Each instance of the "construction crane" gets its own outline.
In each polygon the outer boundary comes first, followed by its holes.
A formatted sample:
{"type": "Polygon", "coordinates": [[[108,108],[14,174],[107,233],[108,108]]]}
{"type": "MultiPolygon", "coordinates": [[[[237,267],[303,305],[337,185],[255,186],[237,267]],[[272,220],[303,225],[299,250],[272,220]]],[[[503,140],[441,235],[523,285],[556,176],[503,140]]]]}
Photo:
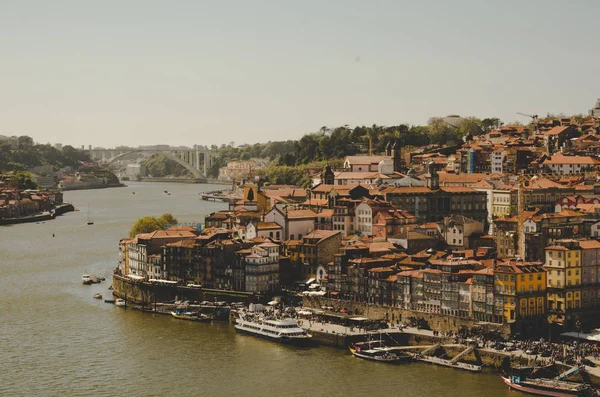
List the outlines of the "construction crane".
{"type": "Polygon", "coordinates": [[[538,131],[538,115],[524,114],[526,113],[517,112],[517,114],[522,116],[531,118],[532,121],[531,122],[533,125],[536,132],[538,131]]]}

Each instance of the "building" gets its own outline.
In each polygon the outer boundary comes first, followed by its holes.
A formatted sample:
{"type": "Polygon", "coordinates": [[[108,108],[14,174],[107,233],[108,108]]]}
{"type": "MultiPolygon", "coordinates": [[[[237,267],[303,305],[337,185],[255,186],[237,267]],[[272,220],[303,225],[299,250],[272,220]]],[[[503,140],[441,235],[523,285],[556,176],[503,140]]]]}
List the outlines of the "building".
{"type": "Polygon", "coordinates": [[[556,323],[564,324],[568,321],[567,316],[581,307],[581,251],[578,243],[573,240],[563,240],[554,245],[545,248],[545,268],[547,272],[547,293],[549,321],[556,323]]]}
{"type": "Polygon", "coordinates": [[[245,257],[245,288],[246,292],[261,293],[276,292],[279,288],[279,249],[279,245],[271,243],[262,243],[251,248],[251,254],[245,257]]]}
{"type": "Polygon", "coordinates": [[[484,226],[483,222],[477,221],[471,218],[461,215],[453,215],[445,218],[441,224],[440,224],[442,237],[443,237],[449,247],[453,249],[466,249],[473,248],[473,240],[483,235],[484,233],[484,226]]]}
{"type": "Polygon", "coordinates": [[[257,169],[257,163],[253,161],[235,161],[231,162],[228,162],[226,166],[219,168],[219,180],[236,180],[238,181],[251,176],[253,171],[257,169]]]}
{"type": "Polygon", "coordinates": [[[339,231],[330,231],[321,230],[314,231],[303,236],[298,240],[291,239],[286,242],[285,249],[286,256],[289,256],[292,263],[300,263],[304,265],[303,274],[308,277],[314,277],[320,279],[327,276],[327,265],[332,262],[341,245],[342,235],[339,231]]]}
{"type": "Polygon", "coordinates": [[[443,218],[454,214],[465,215],[482,222],[487,222],[487,194],[468,187],[456,186],[440,187],[437,172],[432,166],[430,171],[425,177],[426,186],[418,187],[390,187],[382,190],[385,200],[397,207],[415,215],[419,223],[444,220],[443,218]]]}
{"type": "Polygon", "coordinates": [[[496,314],[502,313],[503,322],[514,323],[520,320],[533,319],[537,321],[541,321],[546,313],[546,306],[545,302],[546,292],[546,271],[540,262],[523,262],[508,259],[507,261],[498,263],[494,271],[495,283],[495,298],[496,314]]]}
{"type": "Polygon", "coordinates": [[[566,156],[562,154],[555,154],[548,159],[544,160],[542,164],[545,169],[549,171],[564,174],[568,174],[579,173],[598,169],[600,165],[600,161],[590,156],[566,156]]]}
{"type": "Polygon", "coordinates": [[[282,227],[276,223],[272,222],[257,222],[256,225],[251,221],[246,227],[246,239],[250,241],[258,237],[267,238],[265,237],[271,238],[276,240],[280,240],[283,236],[282,227]]]}
{"type": "Polygon", "coordinates": [[[317,214],[311,210],[305,209],[293,209],[287,206],[282,209],[274,206],[264,217],[264,222],[269,223],[274,223],[278,225],[282,228],[282,239],[287,240],[300,240],[306,235],[315,230],[315,221],[317,217],[317,214]]]}

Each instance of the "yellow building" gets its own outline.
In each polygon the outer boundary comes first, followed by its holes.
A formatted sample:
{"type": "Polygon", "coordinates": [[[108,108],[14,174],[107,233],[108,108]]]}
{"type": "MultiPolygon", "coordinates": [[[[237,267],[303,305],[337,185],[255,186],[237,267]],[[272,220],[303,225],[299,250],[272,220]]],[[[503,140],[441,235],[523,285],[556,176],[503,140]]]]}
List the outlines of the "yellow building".
{"type": "Polygon", "coordinates": [[[546,313],[545,305],[546,293],[546,271],[540,262],[525,262],[514,260],[508,260],[497,265],[495,272],[495,283],[496,295],[502,298],[504,321],[510,323],[519,320],[525,320],[542,316],[546,313]]]}
{"type": "Polygon", "coordinates": [[[545,248],[545,266],[547,273],[547,294],[549,318],[550,322],[564,323],[568,312],[579,310],[581,307],[581,250],[577,241],[571,240],[557,240],[556,245],[550,246],[545,248]]]}

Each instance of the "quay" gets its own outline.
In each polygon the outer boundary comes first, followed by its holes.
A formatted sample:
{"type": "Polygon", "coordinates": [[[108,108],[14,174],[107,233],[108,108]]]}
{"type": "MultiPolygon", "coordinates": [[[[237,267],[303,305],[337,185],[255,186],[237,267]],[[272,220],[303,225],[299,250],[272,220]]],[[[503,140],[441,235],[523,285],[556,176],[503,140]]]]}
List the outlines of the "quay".
{"type": "Polygon", "coordinates": [[[236,200],[237,198],[231,194],[223,194],[223,191],[212,191],[214,192],[209,192],[201,193],[201,199],[205,201],[224,202],[228,202],[231,200],[236,200]]]}

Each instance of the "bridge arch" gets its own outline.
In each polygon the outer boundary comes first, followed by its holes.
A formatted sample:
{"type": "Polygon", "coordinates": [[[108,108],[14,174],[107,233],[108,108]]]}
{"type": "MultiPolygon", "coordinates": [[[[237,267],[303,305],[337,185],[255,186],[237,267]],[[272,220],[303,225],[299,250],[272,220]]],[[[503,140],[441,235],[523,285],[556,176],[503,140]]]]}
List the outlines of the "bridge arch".
{"type": "MultiPolygon", "coordinates": [[[[204,179],[205,177],[200,170],[193,167],[181,159],[169,152],[156,152],[164,155],[168,158],[183,166],[186,170],[190,171],[195,178],[200,179],[204,179]]],[[[122,158],[134,153],[145,152],[147,151],[143,150],[131,150],[117,155],[109,159],[106,163],[107,166],[122,158]]]]}

